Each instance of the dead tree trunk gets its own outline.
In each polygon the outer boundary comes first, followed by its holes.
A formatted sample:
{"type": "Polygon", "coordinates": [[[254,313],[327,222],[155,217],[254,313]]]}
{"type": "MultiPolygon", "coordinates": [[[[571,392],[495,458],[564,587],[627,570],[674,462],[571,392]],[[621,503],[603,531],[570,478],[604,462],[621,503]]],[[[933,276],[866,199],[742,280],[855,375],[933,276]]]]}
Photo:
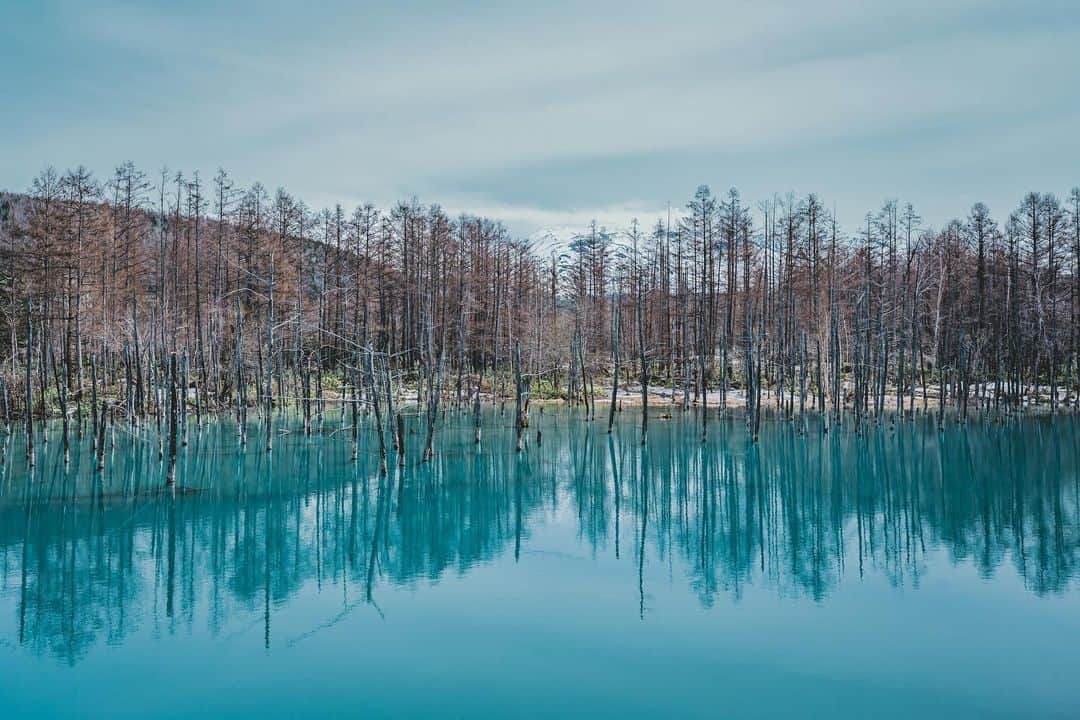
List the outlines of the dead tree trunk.
{"type": "Polygon", "coordinates": [[[26,455],[28,466],[32,468],[34,464],[33,410],[32,375],[32,336],[33,332],[30,311],[30,303],[28,299],[25,304],[27,316],[27,334],[25,372],[25,436],[26,455]]]}
{"type": "Polygon", "coordinates": [[[619,309],[620,305],[617,298],[613,304],[612,323],[612,353],[613,367],[612,384],[608,417],[608,424],[607,431],[610,435],[612,431],[615,415],[619,380],[620,358],[619,335],[619,309]]]}
{"type": "Polygon", "coordinates": [[[379,445],[380,461],[380,473],[384,475],[387,473],[387,452],[382,411],[380,405],[380,393],[376,382],[375,371],[374,352],[370,344],[366,350],[366,376],[369,396],[375,416],[376,433],[379,445]]]}
{"type": "Polygon", "coordinates": [[[523,439],[524,431],[527,425],[527,419],[525,413],[525,390],[521,366],[521,360],[520,343],[515,340],[513,354],[515,383],[515,430],[516,436],[515,449],[518,453],[523,450],[523,439]]]}
{"type": "Polygon", "coordinates": [[[175,352],[170,355],[169,374],[169,449],[167,477],[166,482],[168,486],[173,486],[175,479],[175,468],[178,440],[178,417],[179,413],[178,402],[178,360],[175,352]]]}

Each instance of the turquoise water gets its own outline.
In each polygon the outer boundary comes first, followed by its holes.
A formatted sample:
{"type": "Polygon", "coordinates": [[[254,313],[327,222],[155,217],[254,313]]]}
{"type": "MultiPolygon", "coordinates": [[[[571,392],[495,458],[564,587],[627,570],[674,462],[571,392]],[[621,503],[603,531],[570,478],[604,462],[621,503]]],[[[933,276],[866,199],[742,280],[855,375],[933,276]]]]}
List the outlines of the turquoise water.
{"type": "Polygon", "coordinates": [[[419,463],[419,422],[412,418],[407,464],[380,481],[373,456],[352,464],[348,434],[328,423],[319,436],[281,435],[268,457],[253,424],[248,452],[239,452],[231,423],[192,433],[177,465],[178,491],[166,491],[155,442],[118,430],[103,473],[96,473],[85,445],[63,466],[57,435],[39,449],[37,468],[26,471],[18,435],[11,438],[0,478],[0,713],[1,717],[620,717],[1080,717],[1080,474],[1080,429],[1072,418],[937,430],[923,422],[873,429],[864,436],[766,420],[758,447],[748,447],[740,420],[712,421],[709,442],[702,444],[692,416],[652,420],[648,449],[637,445],[637,414],[621,412],[614,436],[569,410],[533,413],[528,450],[514,454],[510,414],[489,413],[482,447],[472,445],[470,421],[447,415],[433,463],[419,463]]]}

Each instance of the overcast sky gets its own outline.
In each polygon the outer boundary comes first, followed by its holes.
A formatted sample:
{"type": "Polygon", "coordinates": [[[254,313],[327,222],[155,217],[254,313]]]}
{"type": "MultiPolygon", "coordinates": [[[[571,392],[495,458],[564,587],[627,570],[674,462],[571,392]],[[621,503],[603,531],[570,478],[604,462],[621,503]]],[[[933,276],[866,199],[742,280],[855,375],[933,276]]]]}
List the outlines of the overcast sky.
{"type": "Polygon", "coordinates": [[[1065,193],[1080,181],[1080,1],[989,0],[618,2],[329,3],[217,2],[64,2],[0,0],[0,188],[25,191],[41,168],[86,165],[102,177],[128,158],[152,174],[163,166],[211,175],[222,166],[241,182],[285,187],[311,205],[373,203],[385,206],[405,196],[502,218],[517,235],[584,225],[592,218],[616,226],[637,215],[646,223],[687,200],[700,182],[720,193],[735,185],[750,203],[776,194],[817,192],[849,228],[888,198],[912,202],[927,221],[937,226],[982,199],[1002,219],[1029,189],[1065,193]]]}

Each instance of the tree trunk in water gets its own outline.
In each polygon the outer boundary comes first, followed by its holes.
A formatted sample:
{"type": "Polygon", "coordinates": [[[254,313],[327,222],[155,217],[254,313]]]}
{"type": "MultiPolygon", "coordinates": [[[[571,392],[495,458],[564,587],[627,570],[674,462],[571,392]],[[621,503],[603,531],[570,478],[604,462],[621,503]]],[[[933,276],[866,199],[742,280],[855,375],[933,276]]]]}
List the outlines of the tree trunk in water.
{"type": "Polygon", "coordinates": [[[620,348],[619,347],[619,303],[616,301],[613,308],[612,331],[612,348],[613,368],[612,385],[608,417],[608,423],[607,432],[611,434],[615,416],[619,377],[620,348]]]}
{"type": "Polygon", "coordinates": [[[30,315],[30,303],[28,299],[25,304],[27,315],[27,337],[25,371],[25,433],[26,455],[28,466],[32,468],[34,464],[33,410],[32,377],[32,369],[31,365],[32,357],[32,323],[30,315]]]}
{"type": "Polygon", "coordinates": [[[374,351],[370,345],[366,349],[367,356],[366,373],[369,395],[375,416],[376,432],[379,444],[380,460],[380,473],[384,475],[387,473],[387,465],[386,461],[387,453],[382,411],[380,405],[380,395],[375,376],[374,351]]]}
{"type": "Polygon", "coordinates": [[[167,477],[166,482],[168,486],[173,486],[175,479],[175,468],[178,440],[178,416],[179,412],[178,403],[178,361],[175,352],[170,355],[169,374],[169,449],[167,477]]]}
{"type": "Polygon", "coordinates": [[[520,343],[515,340],[514,349],[515,401],[515,429],[516,437],[515,450],[519,453],[523,448],[523,436],[527,421],[525,416],[524,389],[524,382],[522,377],[520,343]]]}

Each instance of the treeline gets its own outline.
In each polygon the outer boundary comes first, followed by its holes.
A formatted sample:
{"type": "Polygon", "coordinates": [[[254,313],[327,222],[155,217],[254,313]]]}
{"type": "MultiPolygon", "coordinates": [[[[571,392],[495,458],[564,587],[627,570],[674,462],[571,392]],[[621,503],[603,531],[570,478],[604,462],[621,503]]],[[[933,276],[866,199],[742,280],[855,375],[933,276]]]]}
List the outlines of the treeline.
{"type": "Polygon", "coordinates": [[[961,420],[973,412],[1014,412],[1032,404],[1077,408],[1080,289],[1080,188],[1063,201],[1051,194],[1030,193],[999,222],[982,203],[940,229],[925,228],[912,206],[889,202],[846,234],[820,197],[775,198],[751,207],[733,190],[719,197],[703,185],[677,215],[615,231],[596,226],[564,245],[535,246],[512,237],[497,220],[459,215],[411,199],[384,211],[371,206],[314,210],[284,191],[237,187],[223,171],[209,179],[164,171],[151,178],[128,162],[102,181],[84,169],[42,172],[27,194],[0,198],[0,324],[5,332],[0,392],[5,422],[62,414],[66,423],[106,415],[167,424],[179,416],[181,442],[189,411],[200,421],[211,412],[297,408],[309,429],[334,410],[375,409],[383,446],[394,444],[394,405],[406,387],[427,417],[426,452],[442,402],[478,409],[482,397],[515,397],[519,429],[525,427],[528,398],[540,392],[584,403],[595,416],[600,386],[633,386],[647,405],[649,384],[669,387],[672,404],[744,405],[753,436],[765,406],[791,417],[812,409],[833,423],[850,414],[858,425],[895,409],[902,415],[954,406],[961,420]]]}

